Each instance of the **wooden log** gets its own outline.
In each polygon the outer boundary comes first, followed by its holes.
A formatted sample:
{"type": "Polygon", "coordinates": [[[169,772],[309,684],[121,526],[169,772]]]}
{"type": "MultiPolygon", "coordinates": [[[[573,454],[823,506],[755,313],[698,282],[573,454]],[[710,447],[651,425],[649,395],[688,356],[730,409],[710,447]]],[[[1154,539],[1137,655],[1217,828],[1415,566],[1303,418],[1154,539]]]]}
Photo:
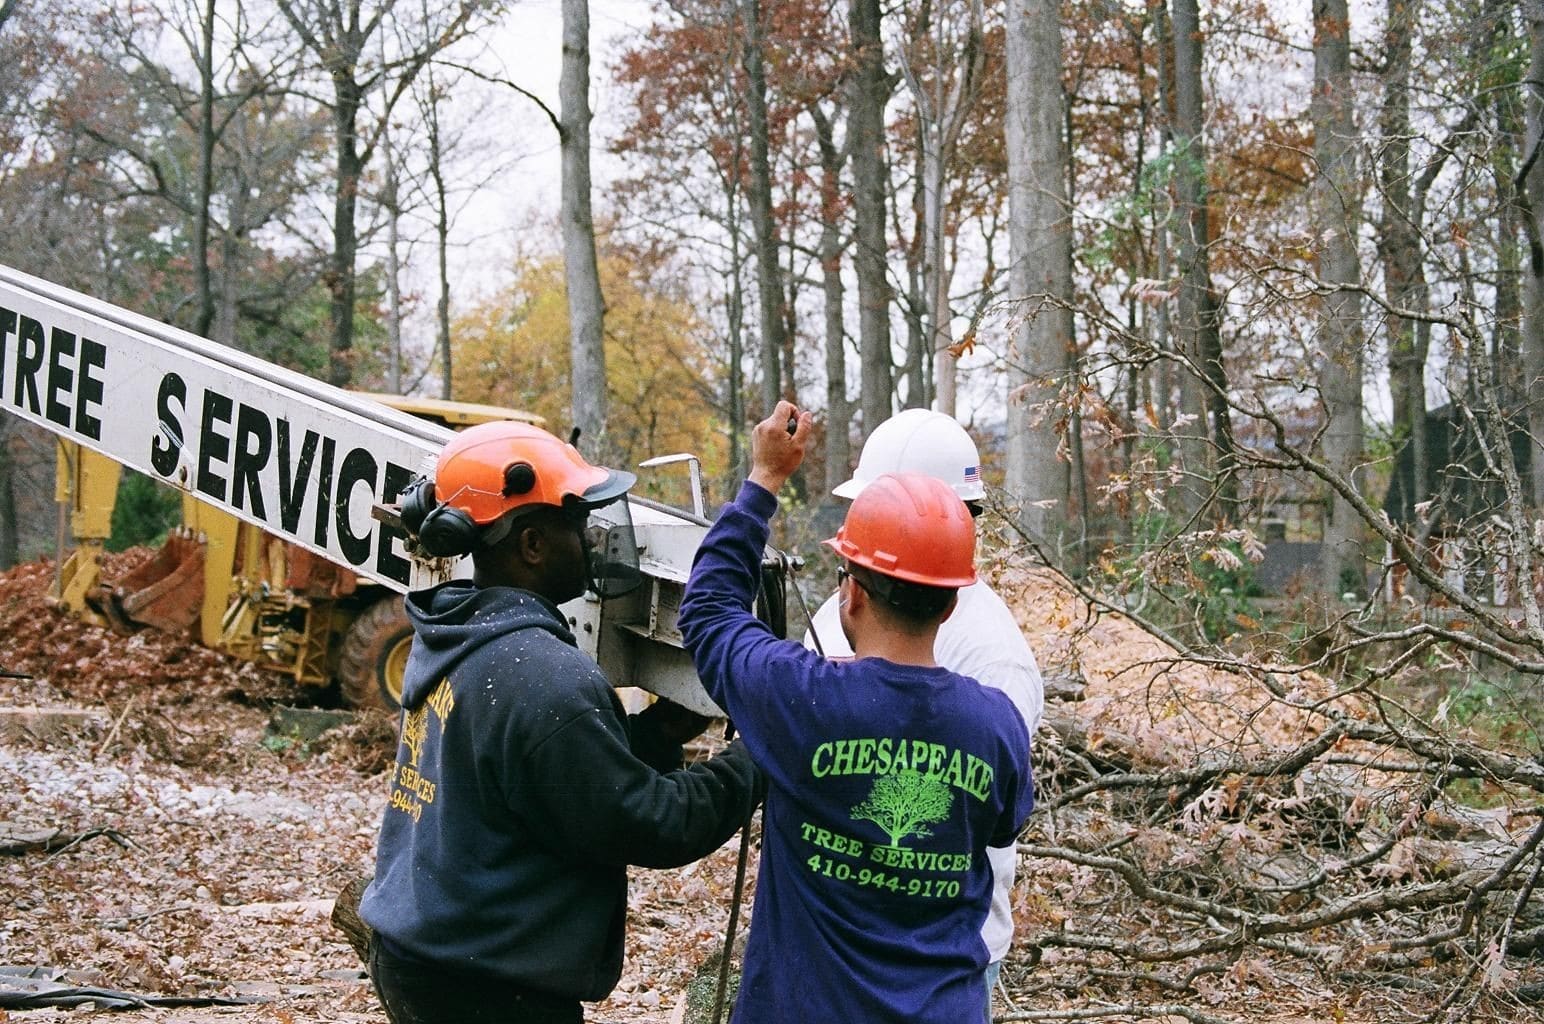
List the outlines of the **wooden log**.
{"type": "Polygon", "coordinates": [[[349,882],[336,898],[330,919],[333,925],[344,934],[350,945],[363,962],[368,964],[370,939],[372,931],[359,915],[359,905],[366,888],[372,880],[372,876],[360,876],[349,882]]]}
{"type": "Polygon", "coordinates": [[[1043,676],[1043,688],[1044,696],[1047,701],[1073,702],[1082,700],[1087,686],[1087,681],[1079,671],[1073,668],[1058,666],[1047,668],[1043,676]]]}

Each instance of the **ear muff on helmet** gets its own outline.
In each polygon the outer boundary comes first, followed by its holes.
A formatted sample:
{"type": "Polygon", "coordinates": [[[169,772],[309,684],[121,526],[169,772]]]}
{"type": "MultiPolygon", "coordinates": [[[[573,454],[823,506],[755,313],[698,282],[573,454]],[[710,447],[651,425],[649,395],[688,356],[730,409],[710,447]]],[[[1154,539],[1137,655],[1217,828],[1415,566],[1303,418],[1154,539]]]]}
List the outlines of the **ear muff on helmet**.
{"type": "Polygon", "coordinates": [[[462,510],[453,506],[439,504],[426,516],[418,533],[419,546],[427,554],[433,557],[451,557],[469,554],[483,542],[483,530],[462,510]]]}
{"type": "Polygon", "coordinates": [[[411,534],[416,536],[421,530],[424,520],[437,504],[433,480],[424,476],[415,476],[398,496],[398,512],[404,528],[411,534]]]}
{"type": "MultiPolygon", "coordinates": [[[[399,512],[403,525],[415,539],[420,551],[432,557],[454,557],[469,554],[479,546],[497,541],[507,534],[509,525],[504,519],[481,527],[462,509],[440,502],[436,497],[434,481],[421,476],[412,482],[399,498],[399,512]]],[[[528,464],[518,463],[510,466],[506,472],[506,495],[528,492],[535,483],[534,472],[528,464]]]]}

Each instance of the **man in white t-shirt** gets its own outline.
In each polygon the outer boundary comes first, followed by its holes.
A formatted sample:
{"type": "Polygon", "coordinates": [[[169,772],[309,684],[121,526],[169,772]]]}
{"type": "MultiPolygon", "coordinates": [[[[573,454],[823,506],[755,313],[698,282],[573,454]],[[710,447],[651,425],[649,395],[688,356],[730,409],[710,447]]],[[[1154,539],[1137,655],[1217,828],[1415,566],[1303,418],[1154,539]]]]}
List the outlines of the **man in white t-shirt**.
{"type": "MultiPolygon", "coordinates": [[[[1032,742],[1043,711],[1043,683],[1036,661],[1009,608],[984,579],[959,591],[956,608],[938,631],[933,652],[938,665],[1004,692],[1020,711],[1032,742]]],[[[979,452],[967,432],[950,416],[929,410],[911,409],[898,414],[877,427],[865,443],[854,476],[833,490],[836,496],[852,500],[869,482],[887,473],[922,473],[948,482],[975,515],[986,492],[981,482],[979,452]]],[[[995,882],[991,909],[981,934],[988,951],[986,1021],[990,1021],[991,994],[1012,939],[1011,892],[1016,866],[1016,852],[1010,848],[987,848],[995,882]]],[[[813,615],[811,624],[826,657],[851,657],[853,653],[840,627],[837,595],[833,593],[813,615]]],[[[814,648],[813,638],[807,632],[804,645],[814,648]]]]}

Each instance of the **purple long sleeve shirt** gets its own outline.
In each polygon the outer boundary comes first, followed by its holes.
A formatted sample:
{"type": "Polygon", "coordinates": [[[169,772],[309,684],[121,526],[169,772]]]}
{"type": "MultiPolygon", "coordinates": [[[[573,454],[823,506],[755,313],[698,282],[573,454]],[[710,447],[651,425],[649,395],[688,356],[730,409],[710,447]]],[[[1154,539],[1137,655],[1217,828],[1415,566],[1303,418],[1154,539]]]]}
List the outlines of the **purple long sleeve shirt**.
{"type": "Polygon", "coordinates": [[[1028,731],[1006,695],[944,669],[902,665],[875,658],[833,663],[795,642],[780,640],[751,613],[776,498],[749,481],[723,511],[698,552],[678,621],[708,694],[726,711],[769,781],[754,915],[735,1012],[736,1024],[818,1021],[960,1022],[979,1018],[984,1000],[982,972],[989,959],[980,928],[989,910],[992,880],[985,847],[1011,843],[1033,806],[1028,731]]]}

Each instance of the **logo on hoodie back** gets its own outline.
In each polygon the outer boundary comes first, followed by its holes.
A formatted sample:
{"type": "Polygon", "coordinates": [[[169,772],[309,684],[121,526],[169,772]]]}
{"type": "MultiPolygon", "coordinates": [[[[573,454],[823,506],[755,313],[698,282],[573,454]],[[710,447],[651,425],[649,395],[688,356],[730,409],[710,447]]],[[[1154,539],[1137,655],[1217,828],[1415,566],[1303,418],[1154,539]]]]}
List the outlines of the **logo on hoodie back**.
{"type": "Polygon", "coordinates": [[[435,781],[422,774],[418,768],[428,733],[430,714],[438,721],[441,734],[455,705],[455,698],[448,679],[441,679],[424,703],[404,713],[398,759],[392,770],[389,807],[409,815],[416,824],[422,816],[423,806],[434,802],[437,788],[435,781]],[[403,763],[401,751],[406,751],[407,763],[403,763]]]}

